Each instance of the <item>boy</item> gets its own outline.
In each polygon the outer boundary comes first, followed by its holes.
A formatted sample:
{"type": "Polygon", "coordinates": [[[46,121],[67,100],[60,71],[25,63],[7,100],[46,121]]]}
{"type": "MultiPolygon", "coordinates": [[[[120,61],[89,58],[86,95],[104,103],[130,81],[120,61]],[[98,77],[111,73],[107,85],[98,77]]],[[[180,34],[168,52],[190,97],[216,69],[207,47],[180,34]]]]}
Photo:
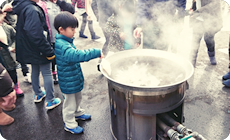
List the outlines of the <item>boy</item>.
{"type": "Polygon", "coordinates": [[[77,18],[72,15],[71,13],[67,12],[62,12],[56,16],[54,22],[54,26],[58,33],[56,36],[55,49],[56,61],[59,80],[59,85],[64,97],[63,108],[62,112],[63,114],[63,120],[65,124],[64,129],[74,134],[78,134],[83,132],[83,128],[79,126],[75,120],[78,119],[85,120],[89,120],[92,116],[88,114],[85,114],[84,110],[79,107],[82,98],[81,91],[83,88],[84,81],[83,74],[81,69],[80,62],[84,62],[99,57],[104,57],[100,49],[79,50],[75,47],[73,43],[75,31],[75,28],[78,27],[78,22],[77,18]]]}
{"type": "Polygon", "coordinates": [[[45,96],[45,103],[46,109],[52,109],[59,105],[61,102],[60,98],[54,98],[53,92],[54,92],[53,86],[53,82],[51,72],[51,60],[55,58],[54,51],[51,47],[48,36],[49,36],[48,29],[46,22],[44,13],[41,7],[36,4],[40,0],[14,0],[13,4],[13,11],[18,17],[16,29],[17,30],[16,35],[16,58],[18,62],[24,62],[27,64],[31,64],[32,68],[32,72],[31,77],[33,90],[35,94],[34,99],[34,103],[40,103],[45,96]],[[45,91],[41,91],[40,84],[39,78],[40,72],[42,73],[44,84],[45,91]]]}

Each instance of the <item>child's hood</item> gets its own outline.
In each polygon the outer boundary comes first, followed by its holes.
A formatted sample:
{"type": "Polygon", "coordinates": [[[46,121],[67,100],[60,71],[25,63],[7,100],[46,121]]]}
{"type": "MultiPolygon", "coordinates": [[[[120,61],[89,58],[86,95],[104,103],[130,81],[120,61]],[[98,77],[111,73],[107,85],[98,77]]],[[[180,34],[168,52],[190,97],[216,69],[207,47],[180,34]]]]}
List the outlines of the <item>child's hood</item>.
{"type": "Polygon", "coordinates": [[[18,14],[16,15],[20,15],[21,11],[29,4],[34,4],[35,6],[36,3],[30,0],[14,0],[13,4],[12,2],[13,9],[13,13],[18,14]]]}

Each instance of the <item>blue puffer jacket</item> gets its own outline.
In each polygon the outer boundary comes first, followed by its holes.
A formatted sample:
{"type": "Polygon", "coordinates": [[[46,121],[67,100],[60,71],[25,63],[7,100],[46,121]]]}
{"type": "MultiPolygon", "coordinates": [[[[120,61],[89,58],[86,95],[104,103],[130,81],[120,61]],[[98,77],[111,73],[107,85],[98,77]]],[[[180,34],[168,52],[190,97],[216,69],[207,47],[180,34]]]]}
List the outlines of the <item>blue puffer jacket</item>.
{"type": "Polygon", "coordinates": [[[59,84],[61,91],[65,94],[73,94],[79,92],[83,89],[84,81],[84,79],[80,64],[80,62],[84,62],[101,56],[101,51],[102,50],[98,49],[78,50],[74,45],[73,42],[74,37],[72,39],[62,35],[58,34],[56,35],[55,50],[56,60],[58,76],[59,80],[59,84]]]}

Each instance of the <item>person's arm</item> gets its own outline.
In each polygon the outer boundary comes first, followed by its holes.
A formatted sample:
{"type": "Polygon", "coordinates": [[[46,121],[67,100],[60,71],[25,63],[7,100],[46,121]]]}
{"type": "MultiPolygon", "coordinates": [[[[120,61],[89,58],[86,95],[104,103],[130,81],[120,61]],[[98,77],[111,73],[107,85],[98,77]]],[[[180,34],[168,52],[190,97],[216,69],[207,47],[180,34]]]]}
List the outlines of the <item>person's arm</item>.
{"type": "Polygon", "coordinates": [[[47,38],[44,34],[44,30],[43,28],[42,21],[41,21],[38,13],[35,9],[35,7],[32,8],[27,10],[26,9],[25,16],[25,23],[23,28],[28,38],[33,45],[35,47],[45,56],[46,56],[48,60],[50,60],[54,58],[54,51],[51,46],[47,39],[47,38]]]}

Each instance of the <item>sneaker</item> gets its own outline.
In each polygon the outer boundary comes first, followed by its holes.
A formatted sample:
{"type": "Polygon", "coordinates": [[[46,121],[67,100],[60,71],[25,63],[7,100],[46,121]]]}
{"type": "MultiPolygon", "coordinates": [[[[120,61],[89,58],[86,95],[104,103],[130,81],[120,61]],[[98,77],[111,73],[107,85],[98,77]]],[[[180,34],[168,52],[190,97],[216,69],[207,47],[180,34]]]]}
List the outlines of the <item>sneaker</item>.
{"type": "Polygon", "coordinates": [[[223,85],[224,85],[229,88],[230,88],[230,79],[226,79],[228,80],[223,81],[223,85]]]}
{"type": "Polygon", "coordinates": [[[225,80],[230,79],[230,72],[229,72],[223,76],[222,79],[225,80]]]}
{"type": "Polygon", "coordinates": [[[24,76],[24,82],[31,84],[32,83],[31,78],[31,74],[29,73],[28,72],[26,76],[24,76]]]}
{"type": "Polygon", "coordinates": [[[46,95],[45,91],[42,91],[43,95],[44,96],[35,95],[34,98],[34,102],[36,103],[41,102],[44,97],[46,97],[46,95]]]}
{"type": "Polygon", "coordinates": [[[67,131],[72,133],[73,134],[79,134],[83,132],[83,128],[79,126],[77,126],[77,127],[72,129],[68,128],[66,126],[63,128],[67,131]]]}
{"type": "Polygon", "coordinates": [[[46,102],[46,109],[52,109],[59,105],[61,103],[61,99],[60,98],[56,98],[51,102],[46,102]]]}
{"type": "Polygon", "coordinates": [[[89,114],[83,114],[83,115],[75,117],[76,120],[90,120],[91,119],[91,115],[89,114]]]}

